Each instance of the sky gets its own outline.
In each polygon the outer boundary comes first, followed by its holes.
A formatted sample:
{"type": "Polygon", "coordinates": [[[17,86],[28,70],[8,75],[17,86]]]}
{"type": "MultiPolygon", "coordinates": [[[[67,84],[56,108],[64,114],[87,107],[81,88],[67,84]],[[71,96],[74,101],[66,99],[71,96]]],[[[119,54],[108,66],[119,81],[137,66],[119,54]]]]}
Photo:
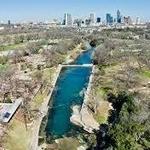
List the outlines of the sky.
{"type": "Polygon", "coordinates": [[[0,21],[5,21],[10,20],[14,22],[25,21],[49,21],[55,18],[59,19],[63,18],[65,12],[71,13],[73,17],[85,17],[89,15],[89,13],[94,12],[96,13],[97,17],[100,17],[105,18],[105,13],[110,13],[115,16],[118,8],[121,11],[122,15],[128,16],[129,15],[133,17],[139,17],[143,19],[144,20],[150,20],[150,15],[149,11],[150,7],[150,0],[0,0],[0,21]]]}

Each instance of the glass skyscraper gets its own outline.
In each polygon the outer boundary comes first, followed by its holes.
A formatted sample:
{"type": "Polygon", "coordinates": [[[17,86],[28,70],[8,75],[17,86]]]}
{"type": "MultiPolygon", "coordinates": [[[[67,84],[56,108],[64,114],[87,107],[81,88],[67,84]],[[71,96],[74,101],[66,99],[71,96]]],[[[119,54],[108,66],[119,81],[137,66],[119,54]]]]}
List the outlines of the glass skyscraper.
{"type": "Polygon", "coordinates": [[[113,22],[113,18],[110,13],[107,13],[106,16],[106,23],[108,24],[112,24],[113,22]]]}
{"type": "Polygon", "coordinates": [[[73,24],[72,18],[71,14],[67,13],[65,13],[64,16],[64,25],[68,26],[72,26],[73,24]]]}
{"type": "Polygon", "coordinates": [[[118,9],[117,11],[117,23],[121,23],[121,20],[122,16],[121,18],[121,13],[118,9]]]}

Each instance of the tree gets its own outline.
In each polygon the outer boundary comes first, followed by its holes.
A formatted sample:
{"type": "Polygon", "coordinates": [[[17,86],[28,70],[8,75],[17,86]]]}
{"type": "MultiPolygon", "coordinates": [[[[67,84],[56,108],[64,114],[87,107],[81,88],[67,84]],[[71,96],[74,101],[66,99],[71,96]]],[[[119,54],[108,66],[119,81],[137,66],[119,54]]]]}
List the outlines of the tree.
{"type": "Polygon", "coordinates": [[[15,70],[15,68],[8,66],[7,66],[2,69],[1,67],[0,74],[0,84],[1,82],[0,87],[0,93],[1,93],[0,95],[2,95],[3,102],[5,102],[5,100],[9,93],[10,94],[11,94],[13,89],[12,82],[13,84],[13,77],[15,70]]]}
{"type": "Polygon", "coordinates": [[[41,43],[39,42],[29,42],[31,43],[27,44],[26,49],[29,50],[30,53],[33,54],[37,54],[39,51],[41,47],[41,43]]]}
{"type": "Polygon", "coordinates": [[[16,50],[11,54],[10,53],[9,58],[12,59],[13,63],[16,64],[22,61],[22,56],[21,52],[20,52],[17,50],[16,50]]]}
{"type": "Polygon", "coordinates": [[[109,63],[110,56],[109,52],[111,52],[103,46],[101,46],[97,47],[97,48],[94,55],[94,63],[102,66],[103,65],[107,65],[105,64],[109,63]]]}

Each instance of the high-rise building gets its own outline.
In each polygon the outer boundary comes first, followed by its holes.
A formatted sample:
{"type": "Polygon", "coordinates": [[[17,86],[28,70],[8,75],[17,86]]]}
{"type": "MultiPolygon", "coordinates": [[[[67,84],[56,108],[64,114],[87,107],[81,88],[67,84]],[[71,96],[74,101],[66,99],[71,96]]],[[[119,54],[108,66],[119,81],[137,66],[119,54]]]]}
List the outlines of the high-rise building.
{"type": "Polygon", "coordinates": [[[90,18],[90,24],[93,25],[95,24],[95,13],[91,13],[90,16],[89,20],[90,18]]]}
{"type": "Polygon", "coordinates": [[[117,23],[121,23],[121,20],[122,16],[121,18],[121,13],[118,9],[117,11],[117,23]]]}
{"type": "Polygon", "coordinates": [[[63,25],[70,26],[74,25],[73,24],[72,18],[71,14],[67,13],[65,13],[64,18],[64,20],[63,25]]]}
{"type": "Polygon", "coordinates": [[[101,23],[101,19],[102,18],[98,17],[96,22],[99,23],[101,23]]]}
{"type": "Polygon", "coordinates": [[[111,24],[113,24],[113,18],[110,13],[107,13],[106,16],[106,23],[110,25],[111,24]]]}
{"type": "Polygon", "coordinates": [[[8,21],[8,25],[11,25],[11,21],[9,19],[8,21]]]}
{"type": "Polygon", "coordinates": [[[136,23],[137,25],[141,23],[141,21],[139,17],[136,18],[136,23]]]}

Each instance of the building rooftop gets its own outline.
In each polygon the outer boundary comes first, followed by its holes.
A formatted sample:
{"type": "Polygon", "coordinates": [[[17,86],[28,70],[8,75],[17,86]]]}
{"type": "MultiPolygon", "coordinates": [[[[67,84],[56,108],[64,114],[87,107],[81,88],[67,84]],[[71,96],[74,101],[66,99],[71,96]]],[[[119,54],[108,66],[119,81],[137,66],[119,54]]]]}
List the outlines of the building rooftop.
{"type": "Polygon", "coordinates": [[[22,99],[18,99],[13,103],[0,103],[0,122],[4,123],[8,123],[16,112],[19,107],[22,103],[22,99]]]}

